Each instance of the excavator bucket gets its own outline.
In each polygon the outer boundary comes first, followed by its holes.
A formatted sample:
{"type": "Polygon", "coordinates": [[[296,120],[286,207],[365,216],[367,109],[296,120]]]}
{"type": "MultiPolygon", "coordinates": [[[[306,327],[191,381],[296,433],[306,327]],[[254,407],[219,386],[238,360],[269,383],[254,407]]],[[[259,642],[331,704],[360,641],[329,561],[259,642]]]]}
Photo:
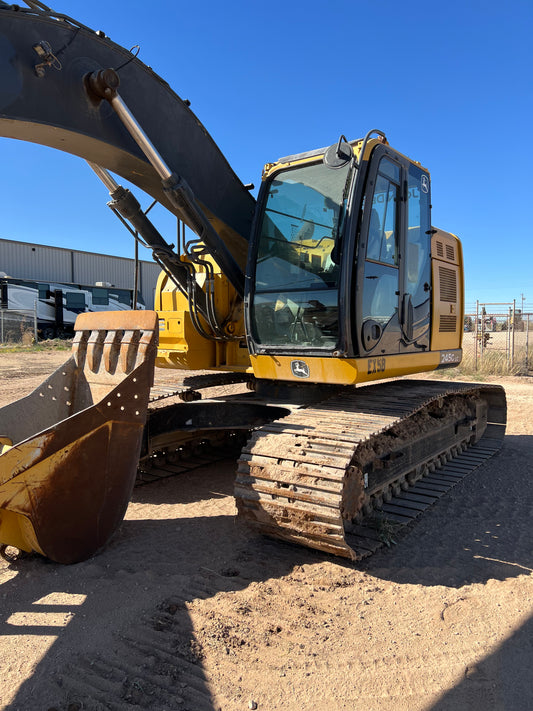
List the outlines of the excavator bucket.
{"type": "Polygon", "coordinates": [[[11,546],[27,552],[35,551],[59,563],[75,563],[90,557],[108,541],[123,519],[134,484],[157,348],[157,314],[151,311],[83,313],[76,320],[72,356],[32,393],[0,410],[0,552],[11,546]]]}

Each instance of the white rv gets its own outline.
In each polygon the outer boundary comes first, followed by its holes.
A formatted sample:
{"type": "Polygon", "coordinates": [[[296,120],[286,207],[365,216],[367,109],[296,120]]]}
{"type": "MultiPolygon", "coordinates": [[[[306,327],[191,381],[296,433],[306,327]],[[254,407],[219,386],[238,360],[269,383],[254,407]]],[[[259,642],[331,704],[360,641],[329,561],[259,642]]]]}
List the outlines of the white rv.
{"type": "MultiPolygon", "coordinates": [[[[17,314],[26,315],[26,319],[32,323],[35,312],[37,317],[37,327],[41,338],[53,338],[57,336],[72,336],[75,321],[78,314],[89,311],[128,310],[134,308],[133,290],[115,287],[105,282],[98,282],[93,286],[68,283],[57,283],[33,281],[4,276],[0,276],[0,307],[6,320],[15,323],[17,314]]],[[[136,309],[145,309],[142,298],[138,293],[136,309]]]]}

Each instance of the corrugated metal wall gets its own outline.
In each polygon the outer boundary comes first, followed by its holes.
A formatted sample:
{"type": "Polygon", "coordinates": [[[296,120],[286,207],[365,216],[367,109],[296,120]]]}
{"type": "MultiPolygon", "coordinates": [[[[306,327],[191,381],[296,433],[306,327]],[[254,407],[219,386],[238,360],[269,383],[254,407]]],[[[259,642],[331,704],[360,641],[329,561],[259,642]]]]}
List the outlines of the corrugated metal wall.
{"type": "MultiPolygon", "coordinates": [[[[116,287],[133,289],[134,275],[134,260],[126,258],[15,241],[0,238],[0,271],[11,277],[41,281],[67,282],[88,285],[93,285],[97,282],[108,282],[116,287]]],[[[153,307],[155,288],[160,269],[155,263],[141,260],[140,269],[139,289],[148,309],[153,307]]]]}

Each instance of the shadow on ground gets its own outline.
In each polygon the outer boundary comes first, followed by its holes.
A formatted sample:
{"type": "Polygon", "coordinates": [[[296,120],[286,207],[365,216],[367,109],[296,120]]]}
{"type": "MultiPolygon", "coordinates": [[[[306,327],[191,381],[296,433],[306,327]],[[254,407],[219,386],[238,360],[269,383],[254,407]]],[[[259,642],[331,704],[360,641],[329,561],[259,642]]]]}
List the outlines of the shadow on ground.
{"type": "MultiPolygon", "coordinates": [[[[356,565],[295,546],[259,538],[235,522],[231,494],[234,464],[228,461],[178,477],[138,488],[134,494],[134,517],[126,520],[112,542],[96,558],[66,568],[35,557],[22,561],[13,570],[15,576],[0,587],[0,634],[13,636],[14,650],[19,643],[17,635],[32,635],[36,641],[50,639],[43,657],[6,709],[74,711],[175,708],[205,711],[215,709],[202,666],[203,653],[192,628],[189,609],[194,600],[212,597],[218,593],[245,590],[251,583],[284,577],[297,566],[328,563],[331,576],[368,574],[386,580],[417,585],[457,587],[531,573],[533,566],[530,525],[533,508],[533,492],[525,483],[531,468],[532,436],[507,437],[502,452],[464,480],[395,545],[356,565]],[[175,501],[184,503],[184,516],[166,518],[166,506],[175,501]],[[142,519],[144,505],[160,508],[157,518],[142,519]]],[[[434,706],[434,711],[468,707],[468,700],[484,674],[496,679],[524,659],[531,662],[531,621],[434,706]]],[[[531,691],[529,680],[516,687],[517,695],[531,691]]]]}
{"type": "Polygon", "coordinates": [[[533,676],[531,672],[533,665],[533,615],[498,648],[496,652],[486,657],[477,665],[467,668],[464,679],[458,684],[443,695],[428,711],[453,711],[475,709],[519,711],[527,711],[533,706],[533,676]]]}
{"type": "Polygon", "coordinates": [[[283,577],[296,565],[317,560],[312,552],[289,546],[281,546],[254,536],[234,521],[232,501],[226,496],[231,487],[234,462],[222,462],[215,471],[199,470],[178,478],[142,487],[135,492],[134,500],[164,506],[170,500],[194,501],[197,514],[187,519],[125,520],[116,536],[102,552],[87,562],[63,567],[38,557],[25,558],[11,567],[14,577],[0,586],[0,635],[13,637],[14,658],[25,655],[19,635],[33,636],[28,648],[44,646],[45,655],[6,709],[74,711],[108,709],[187,709],[197,711],[214,709],[202,666],[203,652],[192,629],[188,607],[194,600],[214,597],[217,593],[242,590],[255,581],[283,577]],[[202,505],[209,507],[209,515],[202,515],[202,505]],[[215,514],[218,503],[225,514],[215,514]]]}
{"type": "Polygon", "coordinates": [[[533,572],[533,537],[531,531],[531,522],[533,514],[533,488],[530,483],[533,472],[533,436],[506,436],[502,450],[459,484],[428,511],[398,541],[398,545],[386,548],[361,563],[361,568],[371,574],[394,582],[421,585],[442,585],[456,588],[475,583],[484,583],[491,579],[502,580],[533,572]]]}

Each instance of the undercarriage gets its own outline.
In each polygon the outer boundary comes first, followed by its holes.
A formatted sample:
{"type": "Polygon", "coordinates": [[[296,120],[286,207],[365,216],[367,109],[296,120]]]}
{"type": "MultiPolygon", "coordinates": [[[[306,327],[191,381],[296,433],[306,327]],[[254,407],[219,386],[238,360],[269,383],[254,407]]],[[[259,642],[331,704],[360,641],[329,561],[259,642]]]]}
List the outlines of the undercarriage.
{"type": "MultiPolygon", "coordinates": [[[[393,540],[399,530],[410,524],[447,491],[500,448],[505,431],[506,411],[505,393],[500,386],[430,381],[399,380],[358,388],[280,388],[280,383],[264,383],[255,392],[208,400],[198,400],[151,411],[145,433],[145,446],[139,472],[140,482],[168,475],[221,456],[224,449],[234,452],[242,445],[234,487],[239,518],[257,532],[355,560],[362,559],[393,540]]],[[[217,383],[216,375],[203,383],[217,383]]]]}

